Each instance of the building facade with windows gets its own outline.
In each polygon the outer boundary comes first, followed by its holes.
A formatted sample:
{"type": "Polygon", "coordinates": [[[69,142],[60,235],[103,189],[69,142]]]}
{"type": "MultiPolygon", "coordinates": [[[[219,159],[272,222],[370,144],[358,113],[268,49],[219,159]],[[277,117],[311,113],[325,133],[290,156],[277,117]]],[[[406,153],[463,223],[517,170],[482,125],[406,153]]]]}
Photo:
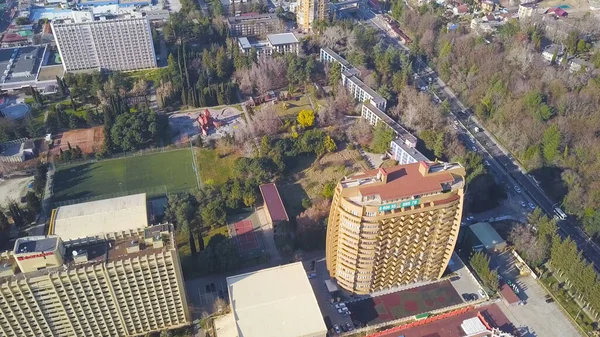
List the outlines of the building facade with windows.
{"type": "Polygon", "coordinates": [[[90,336],[136,336],[171,328],[183,327],[191,322],[185,292],[181,268],[171,225],[159,225],[135,230],[129,230],[64,242],[57,236],[40,236],[20,238],[15,243],[14,250],[2,253],[0,266],[0,335],[8,337],[37,336],[59,336],[63,337],[90,336]]]}
{"type": "Polygon", "coordinates": [[[421,161],[428,161],[428,158],[426,157],[416,149],[417,143],[417,138],[400,125],[384,112],[370,103],[363,103],[361,110],[361,116],[368,121],[370,125],[375,125],[379,123],[383,123],[389,127],[393,131],[395,139],[392,140],[390,146],[390,152],[393,159],[397,161],[399,165],[414,163],[421,161]]]}
{"type": "Polygon", "coordinates": [[[386,109],[387,100],[379,95],[371,88],[359,79],[358,75],[358,71],[354,69],[350,69],[342,72],[342,83],[349,91],[352,96],[359,101],[364,103],[366,102],[370,103],[382,111],[386,109]]]}
{"type": "Polygon", "coordinates": [[[298,0],[298,5],[296,9],[296,17],[298,28],[305,32],[311,32],[313,29],[313,23],[317,20],[324,20],[328,19],[328,0],[298,0]]]}
{"type": "Polygon", "coordinates": [[[96,17],[90,12],[82,12],[89,14],[83,15],[79,12],[73,12],[78,14],[71,19],[52,22],[52,29],[65,71],[107,70],[112,71],[128,71],[153,68],[157,67],[149,20],[145,17],[96,17]]]}
{"type": "Polygon", "coordinates": [[[365,294],[405,284],[440,279],[451,257],[458,235],[462,213],[466,170],[458,163],[422,162],[367,171],[343,179],[336,187],[328,223],[326,245],[326,262],[330,274],[343,289],[356,294],[365,294]]]}
{"type": "Polygon", "coordinates": [[[284,26],[280,18],[275,13],[267,13],[265,14],[258,14],[234,16],[227,18],[228,26],[232,36],[236,37],[243,36],[263,36],[272,33],[278,33],[284,30],[284,26]]]}
{"type": "Polygon", "coordinates": [[[323,63],[336,63],[340,65],[342,72],[355,68],[348,61],[343,58],[338,54],[329,48],[323,47],[320,51],[320,61],[323,63]]]}
{"type": "Polygon", "coordinates": [[[238,44],[242,52],[245,54],[255,51],[258,57],[266,56],[270,56],[274,54],[299,54],[300,43],[293,33],[282,33],[278,34],[270,34],[266,36],[266,40],[257,40],[251,37],[238,37],[238,44]]]}

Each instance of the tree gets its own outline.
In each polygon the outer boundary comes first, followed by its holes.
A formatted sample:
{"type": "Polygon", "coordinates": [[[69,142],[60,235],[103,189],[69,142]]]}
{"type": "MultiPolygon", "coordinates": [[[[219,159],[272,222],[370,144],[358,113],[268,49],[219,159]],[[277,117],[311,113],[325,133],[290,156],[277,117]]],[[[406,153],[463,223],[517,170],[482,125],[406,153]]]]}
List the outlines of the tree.
{"type": "Polygon", "coordinates": [[[43,194],[46,184],[48,166],[40,161],[37,165],[36,167],[36,171],[34,176],[33,187],[34,192],[39,196],[43,194]]]}
{"type": "Polygon", "coordinates": [[[111,138],[114,144],[118,146],[125,151],[131,151],[139,149],[155,141],[158,135],[158,119],[155,112],[146,110],[140,110],[135,112],[125,113],[118,116],[115,123],[111,129],[111,138]]]}
{"type": "Polygon", "coordinates": [[[494,291],[498,289],[498,276],[496,271],[492,271],[489,266],[490,258],[483,252],[475,252],[471,257],[469,262],[485,286],[494,291]]]}
{"type": "Polygon", "coordinates": [[[394,136],[393,130],[383,122],[379,122],[375,127],[373,139],[370,146],[371,150],[375,153],[385,153],[389,148],[394,136]]]}
{"type": "Polygon", "coordinates": [[[361,117],[359,120],[346,129],[346,135],[349,141],[355,143],[359,144],[362,146],[366,146],[372,142],[373,138],[373,129],[367,120],[361,117]]]}
{"type": "Polygon", "coordinates": [[[28,209],[31,213],[35,214],[39,213],[39,212],[41,208],[41,204],[40,200],[36,195],[35,193],[30,191],[26,195],[26,204],[28,209]]]}
{"type": "Polygon", "coordinates": [[[308,109],[304,109],[299,112],[297,119],[298,123],[304,128],[307,128],[313,126],[315,118],[315,115],[313,110],[308,109]]]}
{"type": "MultiPolygon", "coordinates": [[[[173,194],[168,196],[167,204],[165,208],[165,219],[168,221],[174,222],[178,230],[187,231],[191,254],[196,256],[197,249],[194,234],[201,235],[201,222],[197,221],[197,206],[195,201],[190,194],[179,195],[173,194]]],[[[203,242],[201,236],[200,239],[201,250],[202,250],[203,242]]]]}
{"type": "Polygon", "coordinates": [[[534,233],[526,226],[521,224],[513,227],[509,235],[509,238],[515,247],[516,250],[522,255],[529,265],[536,267],[541,265],[546,258],[543,245],[539,242],[534,233]]]}
{"type": "Polygon", "coordinates": [[[542,139],[542,144],[543,154],[545,159],[547,163],[552,163],[559,153],[559,149],[561,141],[561,134],[557,124],[552,124],[544,133],[542,139]]]}
{"type": "Polygon", "coordinates": [[[8,219],[4,213],[0,211],[0,231],[4,231],[9,229],[10,227],[10,223],[8,219]]]}
{"type": "Polygon", "coordinates": [[[327,182],[323,187],[322,193],[323,197],[330,200],[332,199],[335,192],[336,184],[335,182],[329,181],[331,182],[327,182]]]}
{"type": "Polygon", "coordinates": [[[327,74],[328,81],[329,85],[333,86],[335,89],[341,81],[341,65],[336,62],[334,62],[330,67],[327,74]]]}

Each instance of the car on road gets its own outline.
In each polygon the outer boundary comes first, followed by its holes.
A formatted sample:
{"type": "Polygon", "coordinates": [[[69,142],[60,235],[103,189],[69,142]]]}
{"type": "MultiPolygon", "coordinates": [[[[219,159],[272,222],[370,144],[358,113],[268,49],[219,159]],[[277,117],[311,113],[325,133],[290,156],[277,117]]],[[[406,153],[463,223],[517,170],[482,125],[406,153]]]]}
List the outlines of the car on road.
{"type": "Polygon", "coordinates": [[[339,326],[338,325],[334,325],[334,330],[336,334],[337,332],[337,334],[341,333],[341,330],[339,326]]]}
{"type": "Polygon", "coordinates": [[[477,147],[473,145],[472,148],[471,146],[472,151],[477,152],[477,147]]]}
{"type": "Polygon", "coordinates": [[[526,208],[527,206],[527,205],[524,201],[520,201],[520,203],[521,207],[526,208]]]}
{"type": "Polygon", "coordinates": [[[515,185],[514,188],[515,192],[520,193],[521,193],[521,191],[520,187],[515,185]]]}
{"type": "Polygon", "coordinates": [[[312,279],[316,278],[317,274],[316,276],[316,273],[309,273],[308,275],[308,279],[312,279]]]}
{"type": "Polygon", "coordinates": [[[528,205],[531,210],[535,210],[536,209],[536,205],[531,202],[529,202],[528,205]]]}
{"type": "Polygon", "coordinates": [[[485,166],[489,166],[490,164],[488,160],[485,160],[484,163],[485,166]]]}
{"type": "Polygon", "coordinates": [[[474,216],[469,216],[465,219],[469,221],[470,221],[474,219],[474,216]]]}

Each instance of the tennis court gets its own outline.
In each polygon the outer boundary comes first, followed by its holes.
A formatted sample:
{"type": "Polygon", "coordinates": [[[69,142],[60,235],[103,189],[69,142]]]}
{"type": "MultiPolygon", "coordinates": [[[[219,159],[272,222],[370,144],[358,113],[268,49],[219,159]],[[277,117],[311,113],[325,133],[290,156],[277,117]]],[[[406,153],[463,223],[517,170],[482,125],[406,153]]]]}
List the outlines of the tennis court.
{"type": "Polygon", "coordinates": [[[242,257],[249,257],[249,258],[257,256],[263,251],[262,234],[257,217],[255,213],[247,213],[245,214],[241,214],[231,217],[228,221],[228,229],[230,237],[234,239],[238,248],[239,252],[242,257]]]}
{"type": "Polygon", "coordinates": [[[348,302],[347,306],[350,311],[353,320],[357,320],[366,325],[372,325],[386,322],[406,317],[425,313],[462,303],[461,298],[449,281],[440,282],[370,298],[360,300],[353,302],[348,302]]]}

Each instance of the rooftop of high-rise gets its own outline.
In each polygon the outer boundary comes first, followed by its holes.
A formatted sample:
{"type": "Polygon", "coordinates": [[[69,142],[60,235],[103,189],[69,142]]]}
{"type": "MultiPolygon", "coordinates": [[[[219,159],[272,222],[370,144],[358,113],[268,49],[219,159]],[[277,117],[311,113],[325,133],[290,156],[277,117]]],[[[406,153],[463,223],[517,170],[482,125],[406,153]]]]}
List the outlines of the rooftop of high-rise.
{"type": "Polygon", "coordinates": [[[351,198],[353,202],[365,205],[370,204],[387,203],[412,198],[418,198],[423,196],[446,192],[464,186],[464,169],[459,163],[425,162],[426,161],[386,168],[381,168],[359,173],[349,177],[344,178],[341,182],[343,188],[354,188],[355,195],[345,195],[351,198]]]}

